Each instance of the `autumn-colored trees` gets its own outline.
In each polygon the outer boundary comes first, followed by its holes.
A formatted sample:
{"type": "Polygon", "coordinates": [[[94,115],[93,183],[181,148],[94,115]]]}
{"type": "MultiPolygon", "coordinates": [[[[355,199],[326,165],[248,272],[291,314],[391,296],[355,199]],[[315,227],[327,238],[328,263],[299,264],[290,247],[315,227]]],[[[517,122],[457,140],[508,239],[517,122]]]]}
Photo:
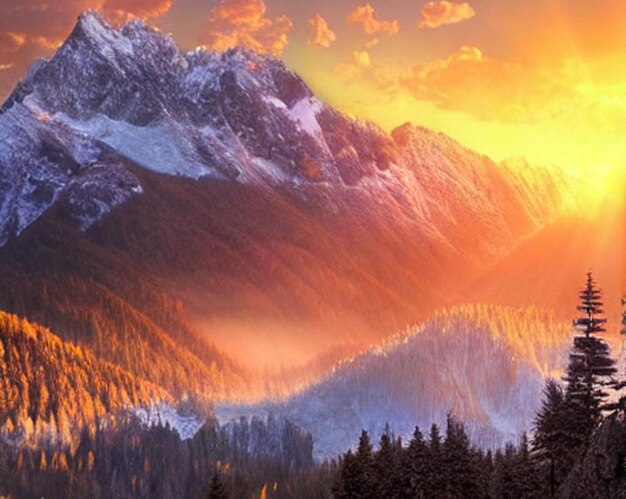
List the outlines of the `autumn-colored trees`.
{"type": "Polygon", "coordinates": [[[83,426],[95,427],[96,419],[112,414],[127,407],[172,400],[170,395],[159,387],[133,376],[119,367],[98,359],[89,351],[65,342],[46,329],[13,315],[0,312],[0,347],[3,353],[0,358],[0,431],[5,439],[27,441],[36,446],[44,442],[57,442],[67,445],[78,437],[75,430],[83,426]]]}

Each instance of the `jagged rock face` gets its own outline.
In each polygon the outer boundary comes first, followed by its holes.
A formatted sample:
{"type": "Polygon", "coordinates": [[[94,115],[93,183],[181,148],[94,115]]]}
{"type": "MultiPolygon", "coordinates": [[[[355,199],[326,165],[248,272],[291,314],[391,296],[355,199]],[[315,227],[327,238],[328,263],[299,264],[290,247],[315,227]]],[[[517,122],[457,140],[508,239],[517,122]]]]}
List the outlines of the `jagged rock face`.
{"type": "Polygon", "coordinates": [[[37,112],[18,104],[11,111],[0,116],[0,245],[5,244],[10,237],[21,234],[23,230],[45,213],[57,201],[63,204],[68,214],[82,229],[86,229],[116,206],[142,191],[138,180],[122,166],[120,159],[109,153],[92,138],[63,125],[50,123],[49,115],[37,112]]]}
{"type": "MultiPolygon", "coordinates": [[[[35,193],[37,208],[21,221],[3,223],[1,244],[38,218],[59,196],[58,182],[66,184],[47,170],[65,170],[67,161],[83,164],[71,154],[51,158],[42,131],[74,150],[89,142],[93,150],[106,147],[113,153],[103,167],[115,178],[123,176],[125,188],[105,186],[109,193],[89,206],[77,206],[77,199],[91,197],[87,191],[82,197],[73,183],[74,212],[89,213],[91,222],[80,222],[83,229],[140,189],[118,166],[126,158],[150,170],[171,175],[257,183],[289,189],[298,199],[308,199],[338,209],[368,212],[384,209],[394,224],[427,233],[427,239],[455,251],[471,253],[479,249],[478,259],[505,253],[518,239],[546,221],[562,202],[562,187],[546,181],[536,188],[551,191],[541,200],[532,199],[535,192],[518,192],[512,186],[514,177],[509,170],[465,149],[447,137],[405,125],[390,136],[372,124],[352,120],[317,100],[303,81],[276,59],[235,49],[220,55],[200,50],[183,54],[170,38],[135,20],[116,30],[95,13],[83,13],[69,38],[50,61],[38,61],[3,106],[0,125],[7,136],[20,134],[21,120],[30,119],[31,143],[13,144],[11,153],[2,160],[4,167],[23,172],[11,184],[25,183],[25,176],[49,178],[50,186],[26,186],[25,196],[35,193]],[[27,149],[30,159],[20,157],[27,149]],[[470,252],[463,245],[476,245],[470,252]]],[[[15,196],[6,194],[3,205],[16,205],[15,196]]]]}

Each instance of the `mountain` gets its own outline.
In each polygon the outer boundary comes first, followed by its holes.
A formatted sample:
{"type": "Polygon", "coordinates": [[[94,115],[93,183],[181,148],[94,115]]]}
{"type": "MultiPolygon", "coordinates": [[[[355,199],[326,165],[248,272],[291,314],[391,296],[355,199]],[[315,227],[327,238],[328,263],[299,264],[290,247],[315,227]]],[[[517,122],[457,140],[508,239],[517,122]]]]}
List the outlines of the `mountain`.
{"type": "Polygon", "coordinates": [[[49,326],[65,339],[89,346],[97,355],[179,394],[191,389],[222,398],[242,387],[240,370],[218,347],[246,344],[253,350],[247,357],[237,346],[228,350],[241,361],[293,363],[298,352],[308,352],[297,362],[308,363],[318,353],[350,340],[355,350],[425,316],[440,305],[453,302],[456,293],[548,223],[567,206],[574,189],[570,180],[562,171],[523,165],[499,165],[441,134],[407,124],[388,135],[373,124],[349,118],[316,98],[303,81],[276,59],[240,50],[218,53],[180,50],[170,38],[136,20],[116,29],[94,12],[82,14],[73,32],[50,60],[36,62],[0,110],[0,144],[0,307],[49,326]]]}
{"type": "Polygon", "coordinates": [[[511,306],[542,306],[552,308],[562,318],[571,318],[578,303],[577,291],[583,283],[586,272],[592,270],[597,281],[602,289],[605,315],[608,319],[607,326],[610,340],[618,338],[621,311],[620,300],[626,292],[626,207],[623,196],[605,199],[596,209],[586,213],[573,213],[561,216],[527,240],[469,286],[465,296],[491,303],[499,303],[511,306]]]}
{"type": "Polygon", "coordinates": [[[156,385],[135,377],[117,366],[98,359],[89,351],[62,341],[47,329],[12,315],[0,311],[0,432],[7,440],[38,444],[43,439],[66,445],[76,440],[75,430],[84,426],[95,427],[96,420],[123,410],[159,402],[172,402],[172,396],[156,385]]]}
{"type": "Polygon", "coordinates": [[[438,312],[428,321],[391,340],[384,346],[370,350],[338,365],[330,376],[282,402],[245,407],[226,405],[217,408],[218,416],[226,420],[241,413],[260,414],[271,412],[289,419],[312,434],[314,439],[314,450],[318,458],[334,457],[356,443],[362,428],[372,435],[381,435],[387,423],[395,435],[410,438],[417,423],[425,433],[433,422],[443,425],[449,411],[465,423],[473,443],[484,448],[498,448],[510,441],[517,441],[523,432],[529,430],[541,400],[545,376],[558,376],[567,356],[571,335],[569,324],[557,321],[552,312],[534,308],[516,309],[490,305],[457,306],[438,312]]]}

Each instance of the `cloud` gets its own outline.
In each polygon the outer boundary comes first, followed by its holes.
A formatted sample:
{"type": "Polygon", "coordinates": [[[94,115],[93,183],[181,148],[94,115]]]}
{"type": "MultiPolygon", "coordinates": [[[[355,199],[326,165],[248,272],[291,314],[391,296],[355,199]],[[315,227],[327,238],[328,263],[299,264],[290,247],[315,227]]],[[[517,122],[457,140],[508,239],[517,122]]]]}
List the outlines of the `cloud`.
{"type": "Polygon", "coordinates": [[[269,53],[277,56],[281,55],[288,43],[288,36],[293,28],[293,23],[285,14],[274,19],[267,17],[267,7],[263,0],[221,0],[219,4],[211,9],[204,34],[200,36],[200,42],[210,49],[221,51],[238,46],[244,47],[262,53],[269,53]]]}
{"type": "Polygon", "coordinates": [[[366,42],[365,45],[366,48],[372,48],[378,45],[380,41],[377,37],[366,42]]]}
{"type": "Polygon", "coordinates": [[[172,5],[172,0],[133,0],[132,2],[128,0],[105,0],[101,8],[106,15],[117,21],[127,20],[134,17],[145,19],[159,17],[167,13],[170,9],[172,5]]]}
{"type": "MultiPolygon", "coordinates": [[[[551,123],[556,120],[576,122],[584,113],[590,127],[598,130],[608,125],[625,124],[626,86],[618,79],[605,83],[589,82],[587,65],[579,61],[566,59],[547,66],[534,64],[530,61],[503,59],[487,56],[478,47],[462,46],[448,57],[417,65],[397,73],[397,88],[419,100],[432,102],[441,109],[461,111],[485,121],[496,120],[505,123],[551,123]]],[[[389,70],[385,71],[379,70],[377,74],[392,74],[389,70]]],[[[378,80],[378,88],[385,89],[384,85],[378,80]]],[[[386,84],[394,83],[387,79],[386,84]]]]}
{"type": "Polygon", "coordinates": [[[375,13],[375,9],[369,4],[357,6],[352,12],[350,12],[347,18],[348,23],[361,26],[367,34],[385,33],[391,35],[397,34],[399,30],[399,24],[397,20],[390,21],[377,19],[375,13]]]}
{"type": "Polygon", "coordinates": [[[0,33],[0,49],[10,52],[16,51],[25,45],[26,41],[26,34],[22,33],[10,32],[0,33]]]}
{"type": "Polygon", "coordinates": [[[423,19],[419,26],[422,28],[435,28],[445,24],[454,24],[471,18],[475,16],[475,12],[469,3],[465,2],[461,3],[453,2],[445,0],[434,0],[429,2],[422,7],[421,12],[423,19]]]}
{"type": "Polygon", "coordinates": [[[318,45],[327,48],[336,40],[336,35],[329,27],[325,19],[317,13],[313,18],[309,20],[310,36],[308,42],[309,45],[318,45]]]}
{"type": "Polygon", "coordinates": [[[357,51],[353,52],[352,57],[353,61],[360,66],[362,66],[366,67],[371,65],[371,59],[369,53],[366,51],[357,51]]]}
{"type": "Polygon", "coordinates": [[[371,57],[367,50],[357,50],[352,53],[350,58],[337,66],[335,72],[349,82],[354,80],[367,74],[369,69],[372,65],[371,57]]]}
{"type": "Polygon", "coordinates": [[[495,114],[502,113],[502,109],[494,104],[501,97],[497,94],[509,82],[510,103],[517,87],[514,83],[515,77],[522,78],[523,69],[519,63],[486,57],[478,47],[463,46],[447,57],[414,66],[399,76],[399,85],[409,91],[416,99],[432,101],[442,108],[468,111],[481,118],[493,118],[495,114]]]}

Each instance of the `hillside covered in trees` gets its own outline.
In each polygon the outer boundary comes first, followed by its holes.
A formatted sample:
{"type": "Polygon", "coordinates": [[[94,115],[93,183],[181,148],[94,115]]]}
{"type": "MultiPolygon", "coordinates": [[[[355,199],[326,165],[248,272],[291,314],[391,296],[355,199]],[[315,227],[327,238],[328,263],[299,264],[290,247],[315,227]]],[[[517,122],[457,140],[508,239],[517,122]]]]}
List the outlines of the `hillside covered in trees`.
{"type": "MultiPolygon", "coordinates": [[[[153,400],[171,400],[167,392],[93,356],[89,351],[65,343],[46,329],[8,314],[1,314],[2,434],[0,441],[0,494],[18,498],[25,497],[213,498],[408,498],[617,498],[626,495],[626,397],[622,396],[626,383],[601,335],[611,329],[603,315],[601,294],[590,274],[580,294],[579,312],[562,381],[547,377],[540,406],[526,434],[494,450],[476,445],[464,422],[451,411],[443,424],[415,427],[410,438],[403,438],[387,426],[374,444],[367,430],[362,430],[357,446],[325,461],[314,460],[315,437],[283,416],[243,417],[220,423],[211,415],[190,439],[165,422],[147,424],[131,408],[153,400]],[[69,421],[83,429],[67,439],[69,421]],[[31,428],[27,435],[15,433],[17,428],[31,428]]],[[[511,327],[511,323],[498,318],[487,319],[489,307],[474,316],[488,323],[511,327]]],[[[523,349],[521,336],[510,333],[507,341],[521,340],[516,351],[523,349]]],[[[621,320],[626,329],[626,313],[621,320]]]]}
{"type": "MultiPolygon", "coordinates": [[[[349,450],[342,458],[333,491],[336,498],[377,498],[382,497],[405,498],[547,498],[617,498],[626,496],[626,398],[621,390],[626,386],[623,373],[618,373],[608,345],[600,336],[607,331],[600,291],[589,273],[586,284],[580,293],[579,317],[574,321],[575,330],[567,367],[562,383],[550,378],[546,381],[542,406],[535,418],[530,438],[524,434],[519,445],[509,444],[494,453],[473,447],[463,424],[448,415],[445,436],[441,438],[439,426],[433,424],[426,439],[417,426],[407,447],[388,430],[381,436],[378,449],[374,451],[367,432],[363,431],[356,451],[349,450]]],[[[621,321],[626,326],[626,312],[621,321]]]]}
{"type": "Polygon", "coordinates": [[[39,445],[46,441],[57,442],[61,445],[70,445],[78,436],[76,429],[85,426],[93,429],[97,419],[110,416],[121,410],[155,403],[173,401],[172,397],[162,388],[135,376],[114,364],[98,359],[88,350],[63,341],[47,329],[10,314],[0,312],[0,433],[3,439],[34,445],[39,445]]]}
{"type": "Polygon", "coordinates": [[[381,434],[387,424],[396,435],[409,439],[416,424],[427,428],[431,423],[445,424],[447,412],[452,411],[463,422],[472,442],[480,447],[495,449],[510,441],[517,443],[523,431],[529,428],[540,405],[545,376],[559,375],[566,361],[571,328],[567,323],[557,320],[553,312],[535,308],[515,308],[492,305],[467,305],[442,309],[421,324],[411,327],[380,345],[338,363],[329,375],[278,402],[248,405],[218,404],[215,409],[218,416],[227,419],[242,413],[252,415],[275,411],[313,434],[316,444],[314,451],[317,458],[332,458],[357,441],[361,428],[373,435],[381,434]]]}

